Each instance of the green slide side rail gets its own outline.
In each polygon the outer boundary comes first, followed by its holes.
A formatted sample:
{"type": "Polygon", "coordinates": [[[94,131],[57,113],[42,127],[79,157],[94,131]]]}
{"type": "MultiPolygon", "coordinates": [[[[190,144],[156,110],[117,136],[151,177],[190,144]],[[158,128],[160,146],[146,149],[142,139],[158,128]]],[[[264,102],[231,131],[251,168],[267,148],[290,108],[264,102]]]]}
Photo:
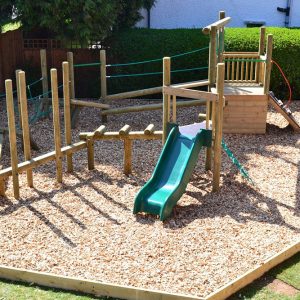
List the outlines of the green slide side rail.
{"type": "Polygon", "coordinates": [[[174,207],[184,192],[197,162],[199,153],[202,147],[211,147],[211,131],[203,129],[193,136],[185,135],[181,134],[177,125],[170,131],[170,132],[152,176],[136,196],[133,213],[144,212],[155,214],[160,216],[160,220],[164,220],[170,216],[174,207]]]}

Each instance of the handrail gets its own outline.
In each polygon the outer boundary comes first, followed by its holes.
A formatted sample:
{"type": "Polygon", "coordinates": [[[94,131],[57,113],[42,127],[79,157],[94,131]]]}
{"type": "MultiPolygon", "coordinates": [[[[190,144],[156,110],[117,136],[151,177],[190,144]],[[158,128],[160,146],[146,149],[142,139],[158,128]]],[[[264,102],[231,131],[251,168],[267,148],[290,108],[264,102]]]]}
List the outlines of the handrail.
{"type": "Polygon", "coordinates": [[[215,26],[217,30],[222,27],[223,27],[230,22],[231,18],[232,17],[226,17],[226,18],[219,20],[207,26],[202,29],[202,32],[207,35],[210,34],[211,28],[213,26],[215,26]]]}

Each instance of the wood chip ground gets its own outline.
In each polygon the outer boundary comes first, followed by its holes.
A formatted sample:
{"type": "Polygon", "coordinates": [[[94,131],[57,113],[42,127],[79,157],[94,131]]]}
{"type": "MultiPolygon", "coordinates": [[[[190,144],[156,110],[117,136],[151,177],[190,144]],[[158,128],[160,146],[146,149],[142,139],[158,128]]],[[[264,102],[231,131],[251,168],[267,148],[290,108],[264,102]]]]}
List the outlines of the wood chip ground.
{"type": "MultiPolygon", "coordinates": [[[[225,140],[231,150],[249,172],[250,176],[256,183],[255,187],[247,185],[224,152],[221,180],[222,185],[220,193],[212,193],[212,174],[204,171],[204,152],[203,150],[186,192],[177,205],[171,218],[164,222],[159,221],[157,217],[148,215],[133,216],[132,211],[135,195],[151,175],[161,150],[161,141],[144,141],[134,142],[133,174],[127,177],[122,172],[123,146],[121,142],[102,141],[96,143],[95,152],[96,169],[88,172],[86,150],[74,155],[75,174],[64,174],[63,185],[55,182],[55,164],[51,163],[34,170],[34,189],[27,188],[25,174],[20,175],[21,198],[18,202],[13,197],[11,180],[7,181],[7,198],[0,198],[0,264],[68,276],[73,276],[125,285],[191,295],[205,296],[254,267],[284,248],[300,239],[300,147],[296,145],[300,138],[290,130],[282,116],[270,109],[268,116],[267,135],[225,135],[225,140]]],[[[143,130],[150,123],[155,123],[157,130],[161,128],[161,111],[110,116],[107,126],[109,130],[118,130],[125,124],[131,125],[134,130],[143,130]]],[[[31,127],[32,135],[41,148],[34,156],[54,150],[52,120],[43,120],[31,127]]],[[[94,131],[100,124],[99,111],[87,108],[81,110],[79,126],[72,134],[76,142],[80,131],[94,131]]],[[[178,111],[178,122],[183,125],[197,121],[198,107],[178,111]]],[[[4,155],[0,163],[1,168],[9,166],[9,149],[7,141],[3,149],[4,155]]],[[[300,119],[300,102],[292,105],[296,118],[300,119]]],[[[1,105],[1,127],[5,122],[5,114],[1,105]]],[[[23,160],[19,139],[19,160],[23,160]]]]}

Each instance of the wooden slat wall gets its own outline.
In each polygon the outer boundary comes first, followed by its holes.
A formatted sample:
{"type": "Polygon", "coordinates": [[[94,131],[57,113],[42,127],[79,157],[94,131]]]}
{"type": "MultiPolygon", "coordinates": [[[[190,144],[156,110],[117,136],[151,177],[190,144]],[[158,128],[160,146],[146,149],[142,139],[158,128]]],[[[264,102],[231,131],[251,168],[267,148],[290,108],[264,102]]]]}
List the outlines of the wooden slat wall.
{"type": "Polygon", "coordinates": [[[265,95],[255,95],[257,96],[249,95],[227,95],[226,98],[227,104],[224,109],[224,121],[223,125],[224,133],[239,133],[260,134],[264,134],[266,131],[266,124],[268,101],[268,97],[265,95]]]}

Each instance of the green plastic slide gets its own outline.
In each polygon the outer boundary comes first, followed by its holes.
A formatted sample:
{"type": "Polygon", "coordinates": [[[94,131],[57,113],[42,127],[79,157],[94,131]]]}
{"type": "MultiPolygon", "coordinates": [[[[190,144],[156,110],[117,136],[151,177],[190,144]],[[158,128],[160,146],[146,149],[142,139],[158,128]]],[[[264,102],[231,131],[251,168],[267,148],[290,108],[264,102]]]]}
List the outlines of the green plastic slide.
{"type": "Polygon", "coordinates": [[[200,124],[194,124],[178,128],[178,124],[171,130],[151,178],[140,191],[135,198],[134,210],[134,214],[141,212],[145,212],[160,215],[160,220],[164,220],[170,216],[174,207],[184,192],[189,181],[190,177],[197,162],[199,153],[203,146],[211,147],[211,130],[201,129],[200,124]]]}

